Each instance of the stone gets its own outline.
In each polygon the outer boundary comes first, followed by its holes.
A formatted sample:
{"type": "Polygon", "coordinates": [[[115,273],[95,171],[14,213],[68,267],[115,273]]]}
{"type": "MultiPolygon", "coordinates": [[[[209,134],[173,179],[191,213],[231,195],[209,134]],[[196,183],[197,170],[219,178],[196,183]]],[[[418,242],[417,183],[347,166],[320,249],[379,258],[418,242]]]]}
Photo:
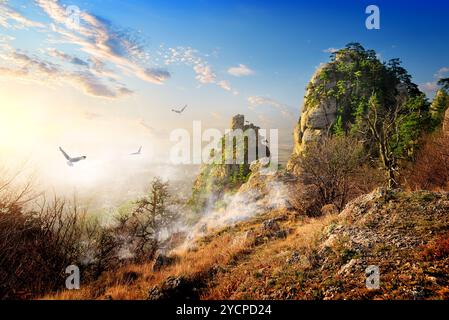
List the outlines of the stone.
{"type": "Polygon", "coordinates": [[[264,231],[275,232],[280,231],[280,227],[278,223],[277,223],[275,219],[270,219],[265,221],[264,221],[262,225],[262,230],[264,231]]]}
{"type": "Polygon", "coordinates": [[[198,289],[194,282],[185,278],[181,276],[169,276],[163,283],[160,287],[155,286],[149,290],[148,296],[148,300],[164,300],[168,299],[173,300],[199,300],[199,294],[198,289]]]}

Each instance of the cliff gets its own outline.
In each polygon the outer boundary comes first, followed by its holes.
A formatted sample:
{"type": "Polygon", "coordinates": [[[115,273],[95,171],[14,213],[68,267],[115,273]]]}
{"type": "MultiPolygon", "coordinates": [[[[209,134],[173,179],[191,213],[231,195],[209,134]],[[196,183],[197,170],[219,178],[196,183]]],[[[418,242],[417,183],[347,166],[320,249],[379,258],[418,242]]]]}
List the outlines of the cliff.
{"type": "Polygon", "coordinates": [[[245,120],[244,115],[239,114],[233,117],[231,121],[231,133],[222,137],[222,144],[217,149],[213,151],[211,156],[216,157],[217,161],[210,164],[203,164],[200,169],[200,172],[195,180],[192,190],[192,195],[189,201],[190,206],[197,212],[201,212],[207,208],[212,209],[219,200],[222,199],[225,193],[237,191],[239,187],[247,181],[251,174],[251,162],[259,159],[259,156],[265,156],[269,157],[270,153],[264,137],[259,134],[259,127],[245,120]],[[227,140],[232,140],[233,145],[231,147],[232,152],[231,161],[225,161],[229,155],[229,148],[225,144],[227,140]],[[243,135],[242,139],[230,137],[229,134],[238,135],[240,131],[243,135]],[[237,161],[240,156],[243,161],[237,161]]]}
{"type": "Polygon", "coordinates": [[[318,68],[308,84],[302,108],[302,112],[294,131],[294,146],[292,155],[287,167],[291,170],[297,170],[295,160],[305,149],[311,141],[315,141],[325,135],[350,135],[357,136],[366,141],[369,150],[371,137],[365,133],[361,133],[364,125],[364,119],[368,110],[370,97],[375,93],[381,106],[392,106],[398,101],[408,101],[414,98],[421,101],[416,101],[416,106],[407,106],[411,110],[420,109],[424,114],[427,107],[422,94],[418,89],[405,69],[401,67],[398,59],[391,60],[387,63],[382,63],[373,50],[365,50],[361,45],[353,43],[331,55],[331,61],[318,68]]]}

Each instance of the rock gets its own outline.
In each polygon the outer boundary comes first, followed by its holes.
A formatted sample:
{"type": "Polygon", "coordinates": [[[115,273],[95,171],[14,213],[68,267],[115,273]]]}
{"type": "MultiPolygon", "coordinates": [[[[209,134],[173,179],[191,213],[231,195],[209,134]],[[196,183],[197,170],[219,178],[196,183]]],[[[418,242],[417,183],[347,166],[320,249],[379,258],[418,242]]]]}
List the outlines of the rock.
{"type": "Polygon", "coordinates": [[[368,101],[373,90],[381,91],[383,95],[397,94],[395,91],[409,95],[407,86],[401,83],[395,88],[391,87],[380,88],[377,82],[373,81],[372,72],[378,73],[380,77],[386,76],[388,71],[381,61],[374,56],[368,57],[374,53],[369,50],[365,50],[364,47],[349,45],[335,53],[332,60],[318,68],[309,82],[305,95],[300,117],[294,131],[294,146],[292,155],[287,165],[289,171],[298,174],[301,170],[296,160],[301,155],[310,143],[335,132],[334,124],[339,120],[343,130],[348,130],[354,123],[354,118],[344,115],[354,114],[356,107],[347,102],[363,100],[368,101]],[[354,74],[357,74],[357,86],[354,86],[352,81],[354,74]],[[362,67],[368,59],[370,63],[370,67],[362,67]],[[359,87],[364,87],[364,90],[358,90],[359,87]]]}
{"type": "Polygon", "coordinates": [[[164,268],[168,266],[172,265],[176,263],[178,259],[177,257],[171,257],[163,255],[164,254],[159,254],[156,259],[153,265],[153,271],[159,271],[164,268]]]}
{"type": "Polygon", "coordinates": [[[271,219],[263,222],[262,226],[262,230],[264,231],[275,232],[280,231],[280,227],[276,220],[275,219],[271,219]]]}
{"type": "Polygon", "coordinates": [[[294,251],[290,257],[288,259],[287,257],[286,263],[290,265],[295,264],[299,262],[300,262],[301,257],[299,252],[298,251],[294,251]]]}
{"type": "Polygon", "coordinates": [[[199,300],[199,294],[198,290],[193,281],[187,279],[181,276],[176,277],[172,276],[165,280],[163,284],[159,287],[156,286],[150,289],[148,295],[148,300],[163,300],[167,299],[174,300],[199,300]]]}
{"type": "Polygon", "coordinates": [[[360,260],[358,259],[351,259],[349,262],[342,266],[338,272],[337,271],[337,275],[345,275],[352,274],[357,264],[360,260]]]}
{"type": "Polygon", "coordinates": [[[321,213],[323,216],[328,215],[334,215],[339,213],[339,211],[337,207],[333,204],[326,204],[328,205],[324,205],[321,209],[321,213]]]}

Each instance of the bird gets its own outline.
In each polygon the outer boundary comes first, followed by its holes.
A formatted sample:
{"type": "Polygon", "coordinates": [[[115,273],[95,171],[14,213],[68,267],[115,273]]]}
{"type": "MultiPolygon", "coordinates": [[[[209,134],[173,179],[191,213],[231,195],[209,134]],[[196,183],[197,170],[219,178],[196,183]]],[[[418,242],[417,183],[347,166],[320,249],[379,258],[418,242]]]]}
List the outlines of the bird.
{"type": "Polygon", "coordinates": [[[170,111],[180,114],[187,108],[187,105],[186,105],[181,109],[179,110],[173,109],[170,111]]]}
{"type": "Polygon", "coordinates": [[[86,156],[75,157],[73,158],[68,155],[60,146],[59,149],[64,156],[67,160],[67,164],[72,167],[73,167],[74,163],[78,162],[87,158],[86,156]]]}
{"type": "Polygon", "coordinates": [[[140,146],[139,150],[136,152],[129,154],[132,155],[140,155],[142,150],[142,146],[140,146]]]}

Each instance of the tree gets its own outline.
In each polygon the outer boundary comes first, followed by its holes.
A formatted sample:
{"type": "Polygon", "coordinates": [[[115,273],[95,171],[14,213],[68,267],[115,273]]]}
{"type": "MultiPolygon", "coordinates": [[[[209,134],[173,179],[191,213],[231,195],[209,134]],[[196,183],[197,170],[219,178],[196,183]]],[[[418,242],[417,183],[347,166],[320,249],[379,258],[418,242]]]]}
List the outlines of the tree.
{"type": "Polygon", "coordinates": [[[153,179],[150,189],[149,195],[137,201],[134,210],[129,214],[124,214],[117,218],[119,223],[119,228],[127,239],[126,241],[131,246],[137,260],[143,260],[151,257],[155,252],[158,246],[160,233],[163,229],[168,227],[176,219],[177,214],[169,208],[168,200],[170,196],[168,190],[168,182],[163,182],[159,177],[153,179]]]}
{"type": "Polygon", "coordinates": [[[394,188],[398,186],[398,170],[399,160],[404,159],[414,154],[414,150],[418,143],[418,139],[428,122],[427,115],[425,108],[427,104],[424,95],[413,97],[398,93],[395,102],[389,106],[380,104],[376,93],[373,93],[369,100],[367,112],[365,118],[367,125],[367,129],[371,135],[377,147],[382,166],[386,173],[389,188],[394,188]]]}
{"type": "Polygon", "coordinates": [[[438,90],[434,99],[430,107],[430,111],[432,120],[432,125],[434,128],[438,128],[442,125],[445,113],[445,112],[449,107],[449,95],[445,90],[441,89],[439,90],[438,90]]]}
{"type": "Polygon", "coordinates": [[[444,91],[449,92],[449,78],[442,78],[438,81],[438,85],[440,85],[444,91]]]}
{"type": "Polygon", "coordinates": [[[301,170],[301,177],[305,185],[313,185],[318,192],[319,204],[320,207],[328,204],[335,204],[340,211],[347,202],[356,186],[353,185],[353,177],[356,176],[361,166],[365,161],[363,154],[363,145],[354,138],[346,137],[323,137],[320,141],[314,142],[307,147],[304,153],[299,159],[299,163],[301,170]]]}

